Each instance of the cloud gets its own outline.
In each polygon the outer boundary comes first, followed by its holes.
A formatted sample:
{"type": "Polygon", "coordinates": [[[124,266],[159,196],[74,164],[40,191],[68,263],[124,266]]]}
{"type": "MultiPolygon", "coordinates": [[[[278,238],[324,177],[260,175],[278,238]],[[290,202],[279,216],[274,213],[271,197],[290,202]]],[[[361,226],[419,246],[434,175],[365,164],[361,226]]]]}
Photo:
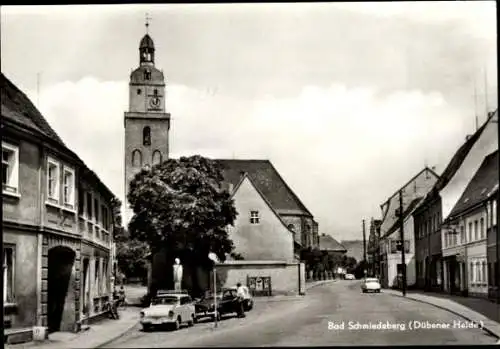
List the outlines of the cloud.
{"type": "MultiPolygon", "coordinates": [[[[410,177],[423,168],[425,161],[443,166],[450,154],[462,140],[470,124],[468,114],[451,106],[439,92],[401,91],[390,94],[381,94],[373,88],[350,88],[334,82],[329,88],[306,86],[294,98],[274,98],[270,96],[254,101],[227,96],[216,90],[200,90],[180,85],[167,86],[167,109],[172,114],[171,141],[172,157],[196,154],[217,158],[269,158],[292,188],[315,215],[322,231],[341,235],[356,226],[362,215],[366,217],[379,215],[379,204],[410,177]]],[[[123,199],[123,158],[124,140],[123,113],[128,107],[128,84],[124,81],[101,81],[93,77],[87,77],[76,82],[65,82],[45,87],[40,95],[41,111],[70,148],[76,152],[101,178],[116,195],[123,199]]],[[[33,101],[37,99],[32,90],[28,94],[33,101]]]]}

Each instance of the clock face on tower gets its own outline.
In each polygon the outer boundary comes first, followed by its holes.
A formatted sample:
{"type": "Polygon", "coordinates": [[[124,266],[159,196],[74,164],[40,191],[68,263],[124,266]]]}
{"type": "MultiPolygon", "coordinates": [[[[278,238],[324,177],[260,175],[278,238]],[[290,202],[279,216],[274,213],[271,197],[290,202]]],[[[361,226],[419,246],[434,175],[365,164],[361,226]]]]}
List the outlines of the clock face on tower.
{"type": "Polygon", "coordinates": [[[150,106],[153,108],[159,108],[160,106],[160,102],[161,102],[159,97],[152,97],[150,100],[150,106]]]}

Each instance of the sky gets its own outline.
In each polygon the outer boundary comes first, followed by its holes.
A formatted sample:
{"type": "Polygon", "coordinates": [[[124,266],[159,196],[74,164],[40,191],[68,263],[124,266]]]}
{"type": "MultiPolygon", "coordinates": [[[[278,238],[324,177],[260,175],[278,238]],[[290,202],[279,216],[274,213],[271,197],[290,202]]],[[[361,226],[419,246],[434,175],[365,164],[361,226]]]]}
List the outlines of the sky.
{"type": "Polygon", "coordinates": [[[496,3],[492,1],[457,1],[451,2],[195,4],[48,6],[1,6],[1,71],[28,95],[66,144],[82,158],[117,196],[123,200],[124,113],[128,107],[128,81],[131,71],[139,65],[138,43],[145,33],[145,13],[152,18],[149,30],[156,47],[155,65],[164,71],[167,85],[166,108],[173,118],[170,133],[171,158],[198,154],[213,158],[269,159],[319,223],[319,231],[341,240],[362,239],[362,219],[380,218],[382,203],[426,165],[441,173],[456,150],[475,129],[475,114],[480,124],[485,121],[486,108],[497,109],[496,3]]]}

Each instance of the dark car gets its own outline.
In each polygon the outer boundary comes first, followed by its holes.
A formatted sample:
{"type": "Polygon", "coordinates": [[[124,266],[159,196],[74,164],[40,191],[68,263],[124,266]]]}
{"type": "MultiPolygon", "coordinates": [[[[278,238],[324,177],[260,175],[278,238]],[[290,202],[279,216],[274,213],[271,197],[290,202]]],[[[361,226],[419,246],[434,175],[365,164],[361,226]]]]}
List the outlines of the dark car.
{"type": "MultiPolygon", "coordinates": [[[[221,320],[220,319],[222,315],[230,314],[238,312],[239,301],[236,295],[236,291],[232,289],[225,289],[221,294],[217,294],[216,301],[217,299],[217,320],[221,320]]],[[[197,319],[206,317],[210,317],[215,320],[215,298],[213,294],[209,294],[202,298],[197,302],[195,304],[195,311],[197,319]]]]}

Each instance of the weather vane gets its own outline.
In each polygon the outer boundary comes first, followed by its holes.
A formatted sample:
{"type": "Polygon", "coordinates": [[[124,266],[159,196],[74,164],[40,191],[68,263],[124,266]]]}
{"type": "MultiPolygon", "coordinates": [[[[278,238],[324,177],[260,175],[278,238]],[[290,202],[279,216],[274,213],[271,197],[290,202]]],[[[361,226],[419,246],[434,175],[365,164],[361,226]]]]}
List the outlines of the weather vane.
{"type": "Polygon", "coordinates": [[[149,15],[150,14],[146,13],[146,17],[145,20],[146,20],[145,24],[147,33],[148,33],[150,23],[148,22],[153,18],[149,17],[149,15]]]}

